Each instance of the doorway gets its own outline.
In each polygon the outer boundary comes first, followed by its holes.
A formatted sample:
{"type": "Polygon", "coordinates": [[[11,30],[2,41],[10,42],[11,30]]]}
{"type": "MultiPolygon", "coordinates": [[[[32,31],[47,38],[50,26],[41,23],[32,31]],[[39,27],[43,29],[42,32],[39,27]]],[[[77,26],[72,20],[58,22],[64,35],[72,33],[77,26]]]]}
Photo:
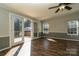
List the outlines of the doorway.
{"type": "Polygon", "coordinates": [[[31,31],[32,32],[31,20],[29,20],[25,19],[24,22],[24,36],[27,37],[31,37],[31,33],[32,35],[31,31]]]}
{"type": "Polygon", "coordinates": [[[39,34],[38,27],[38,22],[33,22],[33,35],[34,39],[35,39],[39,38],[39,34]]]}
{"type": "Polygon", "coordinates": [[[11,18],[10,17],[11,29],[11,33],[10,31],[11,37],[10,35],[11,39],[11,46],[13,46],[24,42],[24,22],[23,24],[24,18],[20,16],[15,14],[11,14],[10,16],[11,18]]]}

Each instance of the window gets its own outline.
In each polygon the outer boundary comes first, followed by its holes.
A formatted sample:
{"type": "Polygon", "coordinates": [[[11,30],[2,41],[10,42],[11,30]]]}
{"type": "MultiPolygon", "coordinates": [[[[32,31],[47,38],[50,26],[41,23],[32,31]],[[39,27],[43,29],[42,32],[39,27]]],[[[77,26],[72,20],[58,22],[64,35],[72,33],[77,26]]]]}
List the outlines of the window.
{"type": "Polygon", "coordinates": [[[49,29],[49,24],[47,23],[43,23],[43,33],[48,33],[49,29]]]}
{"type": "Polygon", "coordinates": [[[68,21],[68,34],[73,35],[78,35],[78,21],[76,20],[71,20],[73,21],[68,21]]]}

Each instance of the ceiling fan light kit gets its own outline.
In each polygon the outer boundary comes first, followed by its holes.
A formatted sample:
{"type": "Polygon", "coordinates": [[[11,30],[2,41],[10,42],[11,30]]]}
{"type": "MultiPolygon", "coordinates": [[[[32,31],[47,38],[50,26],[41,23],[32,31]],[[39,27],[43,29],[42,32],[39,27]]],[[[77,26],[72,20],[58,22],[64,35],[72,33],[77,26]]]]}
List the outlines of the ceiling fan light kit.
{"type": "Polygon", "coordinates": [[[67,5],[70,5],[72,3],[61,3],[57,6],[56,6],[48,8],[49,9],[57,8],[58,9],[54,12],[57,13],[61,10],[63,11],[64,9],[71,10],[73,8],[67,5]]]}

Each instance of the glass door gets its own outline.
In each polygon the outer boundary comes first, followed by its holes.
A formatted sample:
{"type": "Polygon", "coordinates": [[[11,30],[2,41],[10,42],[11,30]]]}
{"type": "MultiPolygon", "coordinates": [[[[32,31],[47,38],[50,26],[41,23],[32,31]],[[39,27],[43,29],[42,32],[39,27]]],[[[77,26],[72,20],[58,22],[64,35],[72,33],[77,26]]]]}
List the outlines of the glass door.
{"type": "Polygon", "coordinates": [[[20,18],[16,17],[14,20],[14,39],[15,37],[14,41],[15,43],[21,41],[22,39],[22,20],[20,18]]]}
{"type": "Polygon", "coordinates": [[[24,42],[24,32],[23,28],[24,30],[23,26],[24,28],[23,21],[24,19],[18,15],[13,14],[12,16],[11,14],[12,19],[11,24],[12,24],[11,29],[12,27],[12,31],[11,34],[12,32],[11,38],[12,36],[12,45],[16,45],[24,42]]]}

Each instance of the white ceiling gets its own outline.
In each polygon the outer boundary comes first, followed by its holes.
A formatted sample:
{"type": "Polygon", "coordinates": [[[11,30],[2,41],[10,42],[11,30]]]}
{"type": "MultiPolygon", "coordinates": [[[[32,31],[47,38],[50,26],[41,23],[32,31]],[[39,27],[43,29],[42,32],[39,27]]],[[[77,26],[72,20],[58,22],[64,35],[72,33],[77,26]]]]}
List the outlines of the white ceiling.
{"type": "Polygon", "coordinates": [[[34,18],[38,20],[43,20],[53,17],[66,14],[74,12],[79,10],[79,4],[73,4],[69,6],[72,6],[72,10],[68,11],[67,10],[61,11],[60,11],[57,13],[55,13],[55,12],[57,8],[49,10],[47,9],[50,7],[58,5],[58,3],[4,3],[6,4],[1,4],[0,3],[1,7],[5,7],[11,10],[13,10],[17,12],[21,13],[25,15],[27,15],[34,18]]]}

